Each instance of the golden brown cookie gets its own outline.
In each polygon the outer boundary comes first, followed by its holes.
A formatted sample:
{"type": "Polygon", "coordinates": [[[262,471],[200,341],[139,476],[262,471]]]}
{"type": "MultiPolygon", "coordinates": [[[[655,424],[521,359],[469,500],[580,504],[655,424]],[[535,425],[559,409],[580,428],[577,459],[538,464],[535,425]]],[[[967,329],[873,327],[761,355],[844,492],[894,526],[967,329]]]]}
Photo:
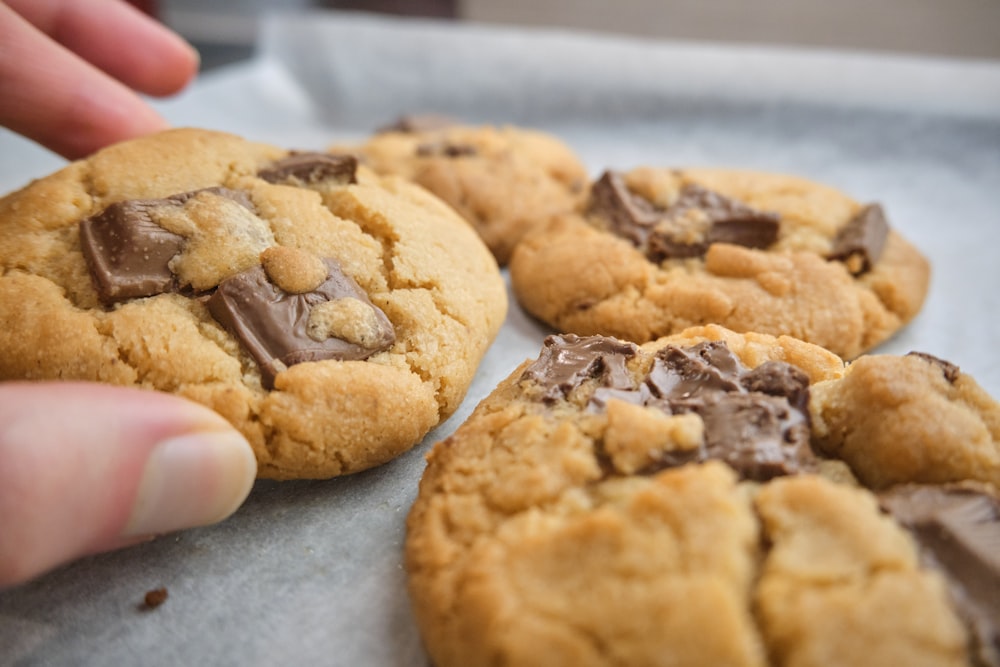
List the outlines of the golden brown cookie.
{"type": "Polygon", "coordinates": [[[917,314],[928,290],[929,263],[912,245],[888,227],[880,205],[862,205],[831,188],[796,177],[737,170],[639,168],[627,173],[607,172],[592,185],[589,201],[580,215],[567,215],[527,236],[510,261],[510,270],[516,297],[529,312],[563,332],[610,335],[641,343],[697,325],[717,323],[734,330],[789,335],[826,347],[844,358],[853,358],[888,338],[917,314]]]}
{"type": "Polygon", "coordinates": [[[588,176],[578,157],[561,140],[540,131],[509,126],[472,126],[456,124],[444,119],[429,123],[427,118],[402,119],[398,124],[377,133],[356,151],[362,161],[379,173],[400,175],[423,186],[455,208],[476,229],[501,265],[506,264],[515,245],[526,232],[556,214],[574,210],[582,201],[588,176]]]}
{"type": "Polygon", "coordinates": [[[378,176],[357,167],[354,157],[292,152],[221,133],[187,129],[166,132],[108,148],[0,199],[0,379],[56,379],[91,380],[170,392],[201,402],[222,414],[249,439],[258,457],[260,476],[273,478],[326,477],[357,471],[386,461],[408,449],[457,408],[506,313],[505,290],[493,257],[464,221],[438,199],[402,179],[378,176]]]}
{"type": "Polygon", "coordinates": [[[407,523],[406,561],[412,605],[428,650],[436,666],[497,664],[512,665],[974,665],[1000,665],[1000,559],[1000,499],[995,488],[967,481],[951,484],[905,484],[874,492],[859,485],[845,463],[817,452],[810,407],[816,386],[850,386],[851,368],[825,349],[797,340],[707,326],[639,346],[610,337],[549,336],[538,359],[523,363],[486,398],[457,432],[434,447],[407,523]]]}

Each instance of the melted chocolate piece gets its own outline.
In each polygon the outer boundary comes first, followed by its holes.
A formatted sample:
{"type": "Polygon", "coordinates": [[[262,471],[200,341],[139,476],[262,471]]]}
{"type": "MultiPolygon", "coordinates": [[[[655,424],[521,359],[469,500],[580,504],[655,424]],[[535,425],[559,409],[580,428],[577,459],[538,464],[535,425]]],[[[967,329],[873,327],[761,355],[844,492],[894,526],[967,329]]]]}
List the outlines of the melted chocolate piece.
{"type": "Polygon", "coordinates": [[[599,336],[585,337],[569,334],[562,336],[548,336],[538,359],[525,370],[521,379],[534,381],[543,387],[542,400],[547,403],[553,403],[566,397],[570,392],[588,379],[599,378],[601,387],[628,390],[633,390],[635,386],[626,366],[627,361],[635,356],[637,349],[634,344],[622,342],[612,338],[599,336]]]}
{"type": "Polygon", "coordinates": [[[748,391],[786,398],[791,407],[807,415],[809,398],[809,379],[807,374],[799,368],[783,362],[773,361],[768,361],[743,375],[740,380],[741,385],[748,391]]]}
{"type": "Polygon", "coordinates": [[[255,208],[246,193],[222,188],[209,188],[160,199],[122,201],[109,205],[102,212],[81,221],[79,226],[80,246],[100,300],[105,306],[133,298],[146,297],[179,290],[176,279],[169,267],[170,260],[181,252],[185,243],[184,237],[165,230],[152,220],[151,210],[169,207],[179,207],[201,192],[208,192],[230,199],[251,210],[255,208]]]}
{"type": "MultiPolygon", "coordinates": [[[[669,414],[696,413],[703,419],[706,439],[701,450],[688,455],[686,461],[716,459],[725,461],[745,479],[766,480],[776,476],[814,470],[818,461],[810,446],[810,426],[808,409],[809,381],[805,373],[783,362],[768,362],[752,370],[746,369],[723,341],[712,341],[685,348],[668,346],[659,351],[646,381],[656,398],[647,402],[669,414]]],[[[677,465],[669,459],[660,463],[677,465]]]]}
{"type": "Polygon", "coordinates": [[[818,460],[810,447],[809,378],[803,371],[783,362],[769,362],[749,371],[722,341],[707,342],[686,348],[667,346],[658,351],[648,375],[636,384],[624,363],[636,354],[636,346],[603,337],[582,337],[569,335],[548,337],[539,359],[530,366],[521,377],[543,385],[542,402],[553,404],[593,377],[600,379],[587,404],[587,411],[602,412],[610,400],[622,400],[634,405],[654,407],[668,414],[696,413],[703,419],[704,443],[696,451],[664,452],[656,464],[641,472],[652,473],[665,467],[712,459],[727,461],[744,479],[766,480],[775,476],[815,470],[818,460]]]}
{"type": "Polygon", "coordinates": [[[424,143],[417,146],[416,150],[416,154],[421,157],[443,156],[451,158],[467,156],[474,156],[478,154],[478,150],[475,146],[466,144],[455,144],[441,141],[432,143],[424,143]]]}
{"type": "Polygon", "coordinates": [[[700,415],[705,426],[704,450],[698,454],[697,460],[719,459],[725,462],[737,471],[742,478],[763,481],[778,476],[813,470],[817,462],[809,443],[810,429],[807,416],[791,406],[788,400],[782,397],[748,393],[726,393],[719,392],[696,401],[670,401],[666,407],[675,414],[690,411],[700,415]]]}
{"type": "Polygon", "coordinates": [[[294,184],[315,185],[321,183],[328,183],[344,185],[356,183],[357,159],[351,155],[336,155],[314,152],[293,152],[287,157],[275,162],[270,166],[259,171],[258,177],[270,183],[279,184],[294,184]]]}
{"type": "Polygon", "coordinates": [[[740,391],[739,375],[743,366],[723,341],[712,341],[684,349],[673,346],[668,346],[660,350],[646,381],[656,396],[665,399],[684,399],[695,398],[710,393],[740,391]]]}
{"type": "Polygon", "coordinates": [[[1000,498],[982,489],[954,484],[942,486],[905,485],[881,494],[880,498],[883,508],[912,533],[920,548],[922,557],[926,564],[939,570],[947,579],[952,599],[959,614],[969,628],[971,641],[970,651],[977,666],[1000,667],[1000,498]]]}
{"type": "Polygon", "coordinates": [[[620,174],[608,170],[593,185],[588,213],[605,219],[613,233],[629,240],[655,262],[671,259],[701,257],[713,243],[728,243],[754,248],[766,248],[777,240],[779,228],[779,215],[754,209],[740,202],[694,184],[683,185],[676,201],[667,208],[662,208],[629,190],[620,174]]]}
{"type": "Polygon", "coordinates": [[[330,359],[343,360],[362,360],[391,346],[396,338],[391,324],[383,312],[371,303],[367,296],[351,278],[344,274],[335,260],[326,258],[325,263],[329,271],[327,279],[312,292],[297,294],[287,293],[269,281],[264,269],[258,266],[226,279],[207,302],[207,307],[214,318],[241,341],[260,366],[263,387],[270,389],[278,372],[293,364],[330,359]],[[377,339],[369,348],[336,338],[317,341],[308,335],[307,330],[311,309],[318,304],[345,297],[357,299],[369,305],[375,313],[379,328],[377,339]]]}
{"type": "Polygon", "coordinates": [[[872,204],[865,207],[840,230],[834,240],[828,259],[843,261],[854,276],[869,272],[882,254],[889,232],[889,227],[882,208],[879,204],[872,204]]]}
{"type": "Polygon", "coordinates": [[[694,184],[687,184],[682,187],[679,197],[664,213],[664,219],[668,224],[659,224],[650,239],[649,257],[655,261],[666,259],[699,256],[705,253],[712,243],[727,243],[753,248],[766,248],[777,240],[780,219],[776,214],[758,211],[734,199],[729,198],[694,184]],[[676,231],[684,231],[684,218],[696,212],[706,218],[710,224],[701,243],[687,243],[678,240],[676,231]]]}
{"type": "Polygon", "coordinates": [[[954,384],[960,374],[960,369],[957,365],[939,358],[927,353],[915,351],[911,351],[905,356],[914,356],[923,359],[928,362],[938,366],[941,370],[945,378],[949,383],[954,384]]]}
{"type": "Polygon", "coordinates": [[[652,229],[662,218],[662,210],[657,208],[652,202],[631,192],[626,186],[622,177],[618,172],[606,171],[592,186],[588,214],[598,216],[607,221],[611,232],[628,240],[641,249],[646,246],[652,229]]]}

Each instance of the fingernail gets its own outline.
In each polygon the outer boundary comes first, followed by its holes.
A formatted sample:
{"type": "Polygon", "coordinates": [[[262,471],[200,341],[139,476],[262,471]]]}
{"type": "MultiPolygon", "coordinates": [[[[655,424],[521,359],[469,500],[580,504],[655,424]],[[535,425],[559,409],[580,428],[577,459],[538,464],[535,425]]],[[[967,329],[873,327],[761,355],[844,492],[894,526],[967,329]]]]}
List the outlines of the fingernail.
{"type": "Polygon", "coordinates": [[[124,537],[163,533],[217,522],[229,516],[240,506],[250,492],[256,473],[256,463],[252,450],[246,440],[235,431],[228,429],[181,435],[164,441],[154,447],[144,469],[130,518],[123,533],[124,537]]]}

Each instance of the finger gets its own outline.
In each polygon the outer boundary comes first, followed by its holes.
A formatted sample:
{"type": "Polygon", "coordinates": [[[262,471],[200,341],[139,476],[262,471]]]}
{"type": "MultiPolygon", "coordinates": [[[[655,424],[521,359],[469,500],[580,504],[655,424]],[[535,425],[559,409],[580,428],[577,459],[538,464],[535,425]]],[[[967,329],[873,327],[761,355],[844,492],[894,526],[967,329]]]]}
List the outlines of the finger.
{"type": "Polygon", "coordinates": [[[25,136],[70,159],[82,157],[105,145],[166,128],[166,122],[130,89],[80,59],[48,38],[0,1],[0,124],[25,136]]]}
{"type": "Polygon", "coordinates": [[[256,460],[246,440],[213,411],[174,396],[147,391],[81,383],[0,383],[0,587],[19,583],[77,557],[130,544],[148,536],[219,521],[234,512],[250,491],[256,472],[256,460]]]}
{"type": "Polygon", "coordinates": [[[196,74],[199,62],[198,53],[178,35],[132,6],[120,0],[7,0],[8,5],[39,30],[95,66],[133,89],[154,96],[170,95],[182,89],[196,74]]]}

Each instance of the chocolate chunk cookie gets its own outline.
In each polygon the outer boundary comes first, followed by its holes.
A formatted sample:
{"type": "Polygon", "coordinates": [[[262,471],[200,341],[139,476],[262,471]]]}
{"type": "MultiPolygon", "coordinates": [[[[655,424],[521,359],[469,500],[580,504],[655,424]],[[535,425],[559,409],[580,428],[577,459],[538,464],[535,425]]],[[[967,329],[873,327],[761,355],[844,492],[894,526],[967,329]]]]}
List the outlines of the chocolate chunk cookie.
{"type": "Polygon", "coordinates": [[[401,178],[376,176],[349,156],[292,152],[221,133],[188,129],[171,131],[111,147],[0,199],[0,380],[90,380],[171,392],[201,402],[222,414],[249,439],[258,457],[260,476],[273,478],[328,477],[360,470],[387,461],[415,444],[459,405],[506,312],[505,290],[494,259],[475,233],[444,203],[401,178]]]}
{"type": "Polygon", "coordinates": [[[855,357],[888,338],[918,313],[928,290],[929,264],[920,252],[889,227],[883,207],[876,203],[862,205],[833,189],[795,177],[733,170],[640,168],[626,173],[607,171],[594,183],[581,213],[565,215],[528,235],[512,257],[510,270],[516,297],[528,311],[562,332],[610,335],[641,343],[697,325],[717,323],[734,330],[789,335],[826,347],[846,359],[855,357]]]}
{"type": "Polygon", "coordinates": [[[515,245],[526,232],[555,214],[574,210],[584,198],[588,176],[578,157],[563,143],[554,137],[539,131],[513,127],[474,126],[460,125],[443,117],[406,117],[393,126],[382,130],[355,151],[363,162],[381,173],[398,174],[423,186],[451,205],[476,229],[501,265],[506,264],[515,245]]]}
{"type": "Polygon", "coordinates": [[[432,450],[408,524],[406,562],[414,611],[433,662],[440,667],[479,664],[544,665],[1000,665],[1000,497],[995,486],[1000,448],[1000,404],[974,388],[974,380],[949,364],[925,355],[860,358],[848,365],[827,350],[789,337],[736,333],[713,324],[640,346],[609,337],[550,336],[537,360],[525,362],[476,408],[469,420],[432,450]],[[916,457],[967,459],[936,478],[898,458],[904,443],[916,457]],[[834,433],[891,450],[872,458],[845,455],[834,433]],[[990,435],[970,441],[971,425],[920,436],[932,419],[979,423],[990,435]],[[871,388],[866,368],[873,363],[907,389],[891,402],[887,385],[871,388]],[[935,412],[922,422],[905,422],[903,404],[935,412]],[[891,470],[890,481],[867,486],[872,464],[891,470]],[[873,413],[856,432],[847,425],[867,408],[873,413]]]}

